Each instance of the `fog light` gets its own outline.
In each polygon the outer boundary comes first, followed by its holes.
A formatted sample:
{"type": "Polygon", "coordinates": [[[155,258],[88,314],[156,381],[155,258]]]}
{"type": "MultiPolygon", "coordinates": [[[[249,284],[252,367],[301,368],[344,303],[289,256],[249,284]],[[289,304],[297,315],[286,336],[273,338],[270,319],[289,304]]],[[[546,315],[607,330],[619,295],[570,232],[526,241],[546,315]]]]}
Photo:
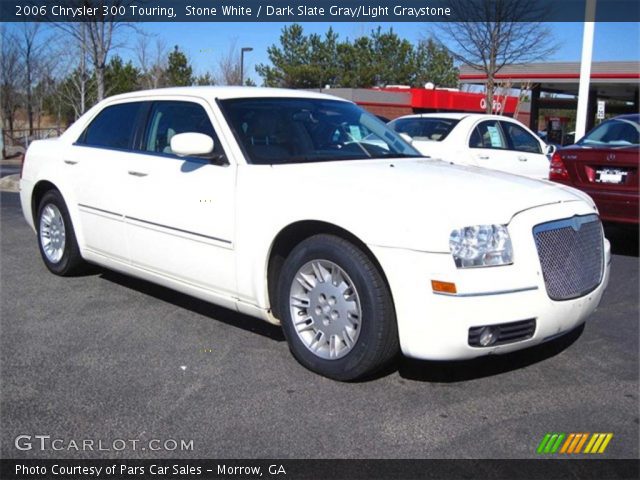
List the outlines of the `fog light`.
{"type": "Polygon", "coordinates": [[[479,341],[480,345],[484,347],[489,346],[495,343],[498,337],[498,327],[490,327],[488,326],[483,328],[480,334],[479,341]]]}

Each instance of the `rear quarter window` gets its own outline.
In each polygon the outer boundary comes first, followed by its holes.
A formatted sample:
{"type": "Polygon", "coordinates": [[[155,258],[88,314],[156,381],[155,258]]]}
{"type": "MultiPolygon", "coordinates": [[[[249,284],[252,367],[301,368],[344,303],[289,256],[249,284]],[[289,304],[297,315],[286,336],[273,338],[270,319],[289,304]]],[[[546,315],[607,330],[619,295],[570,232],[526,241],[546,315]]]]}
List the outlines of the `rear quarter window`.
{"type": "Polygon", "coordinates": [[[131,149],[138,118],[144,102],[131,102],[106,107],[96,116],[82,134],[77,143],[83,145],[97,147],[123,149],[131,149]]]}

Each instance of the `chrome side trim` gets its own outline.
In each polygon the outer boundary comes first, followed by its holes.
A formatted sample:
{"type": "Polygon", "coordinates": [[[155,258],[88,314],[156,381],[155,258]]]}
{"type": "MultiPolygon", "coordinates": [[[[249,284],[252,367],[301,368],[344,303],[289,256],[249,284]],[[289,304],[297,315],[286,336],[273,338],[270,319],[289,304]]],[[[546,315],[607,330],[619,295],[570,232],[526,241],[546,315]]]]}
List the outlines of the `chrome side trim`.
{"type": "Polygon", "coordinates": [[[110,211],[98,208],[83,204],[78,204],[79,207],[91,210],[110,215],[121,217],[123,217],[123,214],[110,211]]]}
{"type": "Polygon", "coordinates": [[[79,207],[98,212],[119,217],[125,220],[130,220],[141,223],[174,231],[207,239],[231,245],[233,243],[229,240],[223,239],[202,234],[161,224],[148,221],[133,217],[125,216],[119,213],[109,211],[83,204],[78,204],[79,207]]]}
{"type": "Polygon", "coordinates": [[[133,217],[126,216],[125,219],[162,228],[178,232],[196,236],[223,243],[231,245],[233,243],[229,240],[223,239],[206,235],[199,233],[194,232],[165,225],[156,223],[133,217]]]}
{"type": "Polygon", "coordinates": [[[515,289],[494,291],[471,293],[467,293],[449,294],[441,292],[433,292],[434,294],[439,295],[458,298],[471,297],[487,296],[508,294],[521,292],[538,290],[538,286],[534,286],[530,287],[527,287],[515,289]]]}

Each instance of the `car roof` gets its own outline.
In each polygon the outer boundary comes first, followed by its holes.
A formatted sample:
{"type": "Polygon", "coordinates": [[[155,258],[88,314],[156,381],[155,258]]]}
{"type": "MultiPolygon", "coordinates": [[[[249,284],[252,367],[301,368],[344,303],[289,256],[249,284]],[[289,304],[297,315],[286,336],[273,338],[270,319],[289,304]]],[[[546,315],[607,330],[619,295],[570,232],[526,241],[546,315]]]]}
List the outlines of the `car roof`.
{"type": "Polygon", "coordinates": [[[401,116],[393,120],[403,119],[418,118],[438,118],[455,119],[459,120],[469,115],[470,114],[464,113],[424,113],[420,114],[407,115],[401,116]]]}
{"type": "Polygon", "coordinates": [[[333,96],[305,90],[297,90],[276,88],[254,87],[230,86],[191,86],[189,87],[175,87],[136,91],[118,95],[109,98],[108,100],[123,100],[144,97],[179,96],[194,96],[204,98],[211,98],[220,99],[268,97],[292,98],[315,98],[320,99],[348,101],[341,98],[333,96]]]}
{"type": "Polygon", "coordinates": [[[395,120],[401,119],[416,118],[452,119],[461,120],[465,118],[478,119],[476,120],[484,119],[509,120],[518,122],[518,120],[508,116],[494,115],[478,113],[466,113],[462,112],[456,113],[427,113],[408,115],[396,118],[395,120]]]}
{"type": "Polygon", "coordinates": [[[638,123],[640,123],[640,114],[638,113],[633,113],[629,114],[625,114],[610,118],[609,120],[618,120],[620,119],[625,120],[629,120],[638,123]]]}

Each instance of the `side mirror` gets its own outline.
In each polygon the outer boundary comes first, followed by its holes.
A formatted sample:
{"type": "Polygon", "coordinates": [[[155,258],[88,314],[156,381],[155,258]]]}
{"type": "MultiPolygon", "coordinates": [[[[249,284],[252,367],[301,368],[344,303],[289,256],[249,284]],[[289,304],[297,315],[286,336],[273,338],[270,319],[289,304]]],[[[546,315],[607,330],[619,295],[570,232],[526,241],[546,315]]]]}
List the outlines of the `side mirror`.
{"type": "Polygon", "coordinates": [[[209,136],[204,134],[189,132],[174,135],[170,141],[170,146],[173,153],[182,156],[202,156],[210,154],[214,148],[214,140],[209,136]]]}
{"type": "Polygon", "coordinates": [[[399,137],[400,135],[407,143],[412,144],[413,142],[413,138],[409,135],[407,133],[401,132],[403,133],[399,133],[399,137]]]}
{"type": "Polygon", "coordinates": [[[551,144],[547,144],[546,149],[546,154],[550,156],[554,154],[557,150],[557,149],[556,145],[551,144]]]}

